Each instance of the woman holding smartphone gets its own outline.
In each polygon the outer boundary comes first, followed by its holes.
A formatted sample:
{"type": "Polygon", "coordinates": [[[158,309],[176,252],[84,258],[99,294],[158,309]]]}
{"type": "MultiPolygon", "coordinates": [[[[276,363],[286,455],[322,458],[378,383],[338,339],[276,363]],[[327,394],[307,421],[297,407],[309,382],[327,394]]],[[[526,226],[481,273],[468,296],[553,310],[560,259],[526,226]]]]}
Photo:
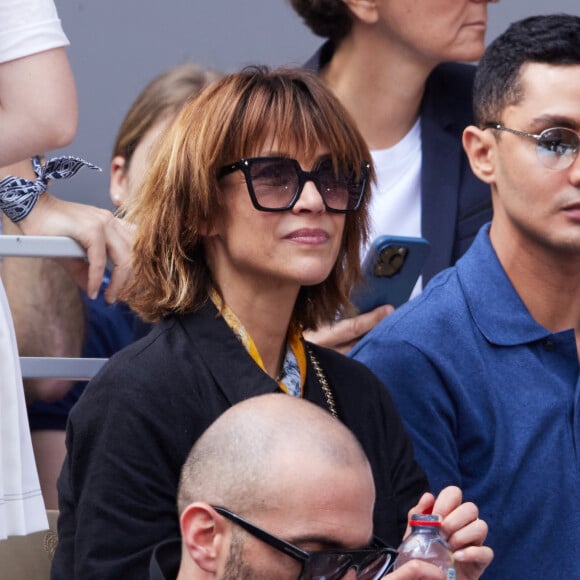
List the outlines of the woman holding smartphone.
{"type": "MultiPolygon", "coordinates": [[[[382,384],[361,365],[336,353],[303,341],[302,331],[334,318],[336,311],[348,307],[348,294],[359,273],[358,247],[365,237],[369,184],[373,176],[366,145],[337,101],[314,75],[305,71],[273,71],[252,69],[220,79],[186,104],[161,137],[152,158],[152,165],[128,218],[137,224],[132,278],[125,299],[144,319],[157,323],[150,334],[114,356],[89,385],[68,418],[67,456],[59,482],[59,543],[53,566],[53,580],[69,578],[72,569],[79,578],[145,578],[150,552],[158,542],[180,535],[175,500],[180,468],[195,440],[217,416],[236,402],[259,394],[277,392],[308,399],[326,409],[355,432],[370,459],[378,492],[375,508],[375,532],[388,542],[398,544],[405,530],[408,510],[417,503],[428,484],[413,457],[411,445],[382,384]]],[[[471,516],[450,519],[472,527],[479,546],[486,535],[473,512],[456,502],[447,511],[471,516]]],[[[489,554],[482,548],[473,552],[471,565],[484,569],[489,554]]]]}

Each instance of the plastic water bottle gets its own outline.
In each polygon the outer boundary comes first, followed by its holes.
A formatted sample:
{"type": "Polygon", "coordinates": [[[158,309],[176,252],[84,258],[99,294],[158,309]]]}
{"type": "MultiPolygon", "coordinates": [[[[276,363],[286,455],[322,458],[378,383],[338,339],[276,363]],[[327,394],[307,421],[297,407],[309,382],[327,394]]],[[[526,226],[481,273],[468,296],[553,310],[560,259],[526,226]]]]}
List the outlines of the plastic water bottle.
{"type": "Polygon", "coordinates": [[[437,515],[413,514],[410,523],[412,531],[406,540],[399,546],[397,558],[394,565],[395,570],[410,560],[417,559],[425,560],[435,565],[445,572],[448,580],[456,580],[456,574],[452,551],[441,534],[441,518],[437,515]]]}

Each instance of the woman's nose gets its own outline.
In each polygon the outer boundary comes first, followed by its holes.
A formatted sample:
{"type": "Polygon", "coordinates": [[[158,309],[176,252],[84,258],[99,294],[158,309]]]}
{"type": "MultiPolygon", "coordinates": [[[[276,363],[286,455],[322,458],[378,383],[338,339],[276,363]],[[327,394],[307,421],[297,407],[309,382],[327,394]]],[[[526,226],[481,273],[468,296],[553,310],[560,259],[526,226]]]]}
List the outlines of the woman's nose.
{"type": "Polygon", "coordinates": [[[321,212],[325,210],[325,207],[323,199],[314,182],[310,180],[305,182],[299,197],[293,209],[295,211],[302,211],[321,212]]]}

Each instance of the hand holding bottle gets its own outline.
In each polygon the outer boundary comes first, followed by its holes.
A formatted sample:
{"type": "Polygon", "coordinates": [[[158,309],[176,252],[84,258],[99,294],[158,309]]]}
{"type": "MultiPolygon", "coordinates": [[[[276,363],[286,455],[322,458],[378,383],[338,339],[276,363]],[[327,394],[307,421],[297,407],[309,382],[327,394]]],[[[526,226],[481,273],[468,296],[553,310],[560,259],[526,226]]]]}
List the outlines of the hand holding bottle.
{"type": "MultiPolygon", "coordinates": [[[[480,577],[493,558],[493,551],[484,544],[487,535],[488,527],[484,520],[479,519],[477,506],[471,502],[463,502],[462,493],[458,487],[450,486],[441,491],[436,499],[431,493],[424,494],[417,505],[409,511],[409,520],[413,514],[422,513],[433,513],[438,514],[442,517],[441,526],[442,534],[451,548],[455,562],[457,580],[476,580],[480,577]]],[[[393,580],[432,578],[439,578],[445,580],[445,573],[428,563],[417,560],[412,560],[389,576],[393,580]],[[425,564],[417,568],[418,576],[404,575],[398,576],[411,564],[425,564]],[[431,568],[435,569],[439,575],[433,572],[433,576],[425,574],[424,569],[431,575],[431,568]]],[[[409,526],[404,538],[407,538],[411,530],[409,526]]]]}
{"type": "Polygon", "coordinates": [[[397,569],[413,559],[425,560],[435,565],[446,574],[446,580],[456,580],[456,574],[452,550],[441,533],[441,516],[434,514],[413,514],[410,519],[411,533],[398,548],[398,556],[393,567],[397,569]]]}

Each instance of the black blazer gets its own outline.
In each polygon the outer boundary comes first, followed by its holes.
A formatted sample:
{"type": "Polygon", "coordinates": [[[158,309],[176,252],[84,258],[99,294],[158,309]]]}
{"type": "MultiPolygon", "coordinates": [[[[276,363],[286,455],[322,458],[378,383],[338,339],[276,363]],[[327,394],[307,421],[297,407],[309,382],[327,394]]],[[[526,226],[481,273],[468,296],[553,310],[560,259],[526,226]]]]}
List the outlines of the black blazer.
{"type": "MultiPolygon", "coordinates": [[[[422,235],[431,243],[431,250],[422,272],[424,285],[439,271],[454,264],[469,247],[480,227],[491,219],[492,213],[490,187],[477,178],[472,172],[462,146],[461,140],[463,129],[473,123],[472,102],[472,89],[475,66],[456,63],[444,63],[435,68],[428,79],[421,107],[422,166],[421,171],[421,200],[422,206],[421,225],[422,235]]],[[[318,72],[331,60],[334,48],[329,40],[310,58],[305,67],[318,72]]]]}
{"type": "MultiPolygon", "coordinates": [[[[180,469],[193,444],[209,424],[231,405],[252,396],[279,391],[277,383],[258,367],[211,304],[199,312],[162,321],[147,336],[114,355],[90,383],[70,414],[67,429],[67,455],[59,481],[59,542],[52,568],[52,580],[77,578],[92,580],[146,578],[151,552],[157,543],[180,535],[175,501],[180,469]]],[[[411,442],[384,386],[366,367],[333,351],[310,345],[333,391],[340,419],[355,433],[369,457],[376,484],[375,533],[394,546],[399,544],[406,525],[406,514],[427,488],[425,476],[414,460],[411,442]]],[[[313,369],[309,363],[304,397],[326,409],[326,401],[313,369]]]]}

